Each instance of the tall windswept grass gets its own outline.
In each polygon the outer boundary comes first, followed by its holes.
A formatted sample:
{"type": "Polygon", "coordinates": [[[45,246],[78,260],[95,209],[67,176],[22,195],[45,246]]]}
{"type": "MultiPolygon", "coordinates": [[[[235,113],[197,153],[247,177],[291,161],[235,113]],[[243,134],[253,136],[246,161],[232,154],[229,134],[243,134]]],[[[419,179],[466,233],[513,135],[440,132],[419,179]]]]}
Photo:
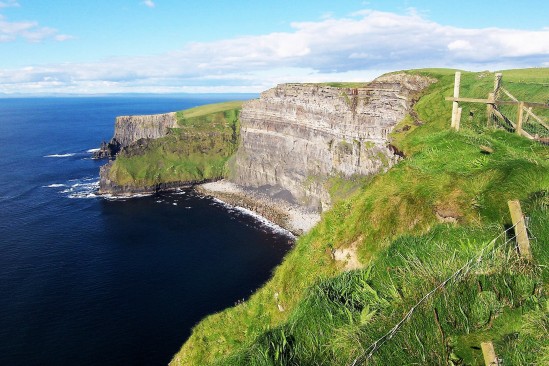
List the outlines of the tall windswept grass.
{"type": "MultiPolygon", "coordinates": [[[[207,318],[195,327],[192,335],[171,363],[184,365],[483,365],[480,341],[493,340],[498,356],[508,365],[546,364],[549,357],[549,303],[547,297],[549,273],[549,148],[499,128],[486,118],[484,106],[463,104],[465,117],[472,111],[472,119],[463,119],[460,133],[449,130],[451,104],[443,98],[452,95],[454,70],[426,69],[410,71],[439,79],[424,94],[415,106],[421,125],[407,116],[395,130],[392,142],[408,156],[386,173],[365,181],[347,197],[343,197],[312,231],[300,238],[269,281],[244,303],[207,318]],[[519,199],[527,219],[534,260],[531,264],[520,258],[515,247],[507,205],[508,199],[519,199]],[[331,253],[340,248],[355,248],[363,269],[345,272],[343,263],[334,260],[331,253]],[[372,345],[400,322],[410,309],[414,309],[409,319],[368,358],[372,345]],[[417,302],[472,259],[474,264],[447,283],[416,307],[417,302]],[[475,261],[485,247],[482,261],[475,261]]],[[[503,71],[504,86],[512,93],[535,101],[548,99],[549,69],[503,71]]],[[[462,73],[462,96],[485,97],[493,86],[493,73],[462,73]]],[[[346,187],[340,181],[336,187],[346,187]]]]}

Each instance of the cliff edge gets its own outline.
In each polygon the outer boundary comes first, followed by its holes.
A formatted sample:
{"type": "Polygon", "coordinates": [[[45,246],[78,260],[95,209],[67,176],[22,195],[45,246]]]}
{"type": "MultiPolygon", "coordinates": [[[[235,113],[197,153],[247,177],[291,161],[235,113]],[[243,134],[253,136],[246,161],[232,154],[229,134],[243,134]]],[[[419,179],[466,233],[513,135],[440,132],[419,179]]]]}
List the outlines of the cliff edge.
{"type": "Polygon", "coordinates": [[[329,208],[332,202],[329,192],[329,178],[336,177],[347,179],[357,175],[371,175],[386,170],[397,162],[399,158],[394,149],[389,145],[388,136],[396,124],[402,120],[409,111],[417,94],[436,80],[431,78],[401,73],[383,76],[361,88],[341,88],[315,84],[283,84],[262,93],[260,99],[244,103],[241,115],[241,143],[236,155],[235,163],[230,170],[230,180],[239,185],[321,212],[329,208]]]}
{"type": "Polygon", "coordinates": [[[93,157],[97,159],[102,158],[114,158],[121,149],[141,139],[155,139],[166,136],[171,128],[177,128],[177,120],[175,111],[170,113],[150,115],[118,116],[115,121],[115,130],[113,138],[108,142],[103,142],[100,147],[99,151],[94,152],[93,157]]]}

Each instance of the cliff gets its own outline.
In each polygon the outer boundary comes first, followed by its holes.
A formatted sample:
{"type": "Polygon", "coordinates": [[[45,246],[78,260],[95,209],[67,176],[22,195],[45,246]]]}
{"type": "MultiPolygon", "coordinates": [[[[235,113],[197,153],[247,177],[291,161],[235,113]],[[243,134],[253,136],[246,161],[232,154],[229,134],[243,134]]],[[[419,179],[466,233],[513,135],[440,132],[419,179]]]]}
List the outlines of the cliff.
{"type": "Polygon", "coordinates": [[[231,170],[230,180],[239,185],[259,190],[318,211],[323,211],[330,207],[332,202],[328,189],[328,178],[333,177],[351,178],[356,175],[370,175],[389,169],[399,158],[388,142],[388,136],[394,127],[409,111],[415,95],[435,80],[415,75],[395,74],[382,77],[361,88],[339,88],[314,84],[283,84],[262,93],[260,98],[244,104],[241,115],[241,144],[236,155],[235,163],[231,170]]]}
{"type": "Polygon", "coordinates": [[[198,183],[222,178],[225,174],[225,163],[236,151],[239,133],[238,113],[242,102],[236,101],[209,105],[166,114],[122,117],[116,119],[114,136],[109,144],[103,144],[101,154],[116,159],[101,167],[99,194],[125,195],[154,192],[161,190],[188,186],[198,183]]]}
{"type": "Polygon", "coordinates": [[[156,139],[167,135],[171,128],[177,128],[177,120],[175,112],[162,114],[150,115],[120,116],[115,119],[115,130],[114,135],[110,142],[103,142],[100,147],[100,150],[94,153],[94,158],[114,157],[121,149],[141,139],[156,139]]]}
{"type": "MultiPolygon", "coordinates": [[[[391,141],[406,157],[385,173],[365,182],[353,194],[335,202],[314,228],[299,238],[268,282],[243,302],[205,318],[193,328],[192,334],[172,360],[171,365],[327,365],[483,365],[480,342],[492,340],[499,359],[508,365],[549,364],[549,304],[547,295],[549,274],[549,224],[549,148],[498,128],[486,118],[484,106],[463,103],[463,115],[470,116],[458,131],[450,130],[451,104],[443,98],[452,95],[455,70],[431,69],[408,72],[439,80],[426,90],[405,118],[391,134],[391,141]],[[517,253],[507,201],[511,199],[518,199],[526,216],[534,260],[529,262],[517,253]]],[[[255,137],[277,135],[281,128],[270,115],[281,115],[280,107],[297,113],[319,107],[305,103],[314,97],[303,98],[303,91],[325,90],[321,87],[288,85],[269,90],[260,100],[246,104],[242,115],[243,130],[251,125],[245,115],[252,110],[265,121],[262,133],[254,133],[255,137]],[[295,99],[296,107],[276,95],[277,91],[295,99]],[[294,97],[288,93],[295,88],[301,93],[294,97]]],[[[504,71],[505,88],[514,95],[527,95],[530,101],[546,103],[549,68],[504,71]]],[[[461,82],[463,97],[477,97],[479,91],[493,91],[494,74],[463,72],[461,82]]],[[[269,151],[279,162],[279,171],[289,176],[277,150],[289,150],[281,145],[269,151]]],[[[297,165],[291,160],[306,159],[311,163],[322,160],[312,155],[288,156],[288,165],[297,165]]],[[[243,156],[241,161],[269,164],[265,157],[243,156]]],[[[266,169],[260,165],[240,168],[253,178],[253,168],[266,169]]],[[[333,128],[347,129],[347,123],[334,121],[333,128]]],[[[309,129],[302,121],[299,125],[304,133],[309,129]]],[[[247,145],[245,134],[241,145],[247,145]]],[[[329,110],[332,102],[324,104],[329,110]]]]}
{"type": "Polygon", "coordinates": [[[133,142],[143,138],[158,138],[164,136],[168,133],[169,129],[177,127],[176,112],[172,112],[170,113],[153,115],[139,116],[122,116],[116,118],[114,139],[122,146],[127,146],[133,142]]]}
{"type": "Polygon", "coordinates": [[[236,130],[238,115],[219,129],[219,121],[227,122],[226,115],[213,116],[227,111],[234,107],[225,104],[201,107],[182,112],[143,116],[124,116],[116,118],[114,135],[109,143],[103,143],[95,158],[118,156],[118,160],[101,169],[100,193],[116,193],[154,190],[166,183],[173,184],[222,178],[228,173],[230,180],[246,189],[319,212],[324,211],[331,206],[330,179],[335,178],[349,179],[358,176],[372,175],[390,168],[399,158],[387,137],[394,127],[408,113],[416,95],[435,80],[415,75],[394,74],[384,76],[361,88],[341,88],[318,84],[283,84],[262,93],[260,98],[244,104],[240,117],[242,127],[240,141],[235,158],[226,169],[217,165],[214,173],[201,174],[207,167],[192,166],[189,170],[176,171],[175,166],[181,166],[186,159],[198,152],[206,156],[214,151],[228,150],[222,153],[224,162],[234,152],[239,140],[236,130]],[[231,142],[222,148],[219,143],[227,142],[231,142]],[[179,157],[170,160],[174,153],[179,157]],[[159,138],[161,142],[151,143],[159,138]],[[173,170],[166,171],[165,166],[173,170]]]}

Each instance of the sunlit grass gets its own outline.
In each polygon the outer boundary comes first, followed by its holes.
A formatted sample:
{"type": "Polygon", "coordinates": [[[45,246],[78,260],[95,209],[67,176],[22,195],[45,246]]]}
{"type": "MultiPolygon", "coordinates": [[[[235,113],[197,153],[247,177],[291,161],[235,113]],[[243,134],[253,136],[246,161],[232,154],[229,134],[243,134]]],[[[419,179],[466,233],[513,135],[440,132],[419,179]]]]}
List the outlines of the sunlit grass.
{"type": "MultiPolygon", "coordinates": [[[[271,279],[245,303],[206,318],[193,329],[193,334],[172,362],[181,365],[350,365],[371,344],[395,325],[419,298],[457,270],[510,225],[506,200],[519,199],[528,218],[535,263],[525,263],[503,236],[497,242],[500,246],[476,267],[423,304],[395,337],[373,355],[369,365],[418,364],[449,365],[482,364],[479,341],[489,338],[496,344],[498,355],[508,364],[543,364],[549,357],[549,337],[547,323],[549,304],[547,299],[549,252],[544,248],[549,239],[549,148],[495,127],[487,122],[484,106],[464,106],[465,116],[460,133],[449,130],[451,104],[443,98],[452,95],[454,70],[426,69],[411,72],[436,77],[439,81],[428,89],[415,107],[422,125],[413,125],[413,119],[408,117],[398,126],[411,125],[393,134],[393,143],[408,156],[386,173],[364,181],[359,188],[336,181],[331,182],[334,192],[350,192],[351,196],[340,199],[313,230],[299,239],[271,279]],[[364,269],[343,273],[343,264],[332,259],[333,250],[355,246],[364,269]],[[493,152],[487,153],[480,146],[488,146],[493,152]],[[474,108],[472,119],[467,117],[474,108]]],[[[493,88],[493,73],[462,73],[463,96],[482,97],[493,88]]],[[[537,69],[504,73],[504,81],[527,80],[544,84],[549,78],[549,69],[537,69]]],[[[547,90],[536,85],[515,87],[514,94],[521,90],[534,100],[543,98],[547,90]]]]}
{"type": "Polygon", "coordinates": [[[192,108],[180,112],[177,114],[182,116],[187,119],[208,115],[229,110],[240,109],[244,101],[230,101],[226,102],[211,104],[204,105],[192,108]]]}
{"type": "Polygon", "coordinates": [[[138,148],[134,146],[121,151],[110,170],[109,175],[111,180],[122,186],[153,186],[160,183],[181,182],[197,182],[209,179],[220,179],[226,175],[226,162],[236,152],[239,136],[239,109],[242,103],[238,101],[202,106],[176,113],[179,128],[172,129],[168,136],[154,140],[142,142],[143,147],[138,148]]]}

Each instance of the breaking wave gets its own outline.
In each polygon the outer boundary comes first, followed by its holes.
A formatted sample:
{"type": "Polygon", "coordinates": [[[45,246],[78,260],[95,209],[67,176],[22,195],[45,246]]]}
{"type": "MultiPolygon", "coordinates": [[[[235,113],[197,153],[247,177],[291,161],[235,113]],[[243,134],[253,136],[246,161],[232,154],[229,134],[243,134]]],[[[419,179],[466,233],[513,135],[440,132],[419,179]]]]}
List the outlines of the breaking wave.
{"type": "Polygon", "coordinates": [[[154,195],[154,193],[137,193],[135,194],[118,196],[116,195],[107,194],[97,195],[99,197],[109,200],[113,201],[117,200],[119,201],[123,201],[134,198],[147,197],[154,195]]]}
{"type": "Polygon", "coordinates": [[[46,188],[53,188],[66,187],[66,185],[65,184],[61,184],[55,183],[56,184],[52,184],[45,186],[42,187],[46,188]]]}
{"type": "Polygon", "coordinates": [[[97,192],[99,185],[99,178],[84,178],[82,179],[77,179],[69,181],[71,184],[66,186],[67,188],[59,192],[65,195],[69,198],[94,198],[98,197],[97,192]]]}
{"type": "Polygon", "coordinates": [[[60,158],[71,157],[77,154],[75,153],[67,153],[63,154],[56,154],[46,155],[43,157],[50,158],[60,158]]]}
{"type": "Polygon", "coordinates": [[[97,192],[99,185],[99,181],[98,177],[89,178],[72,179],[64,183],[55,183],[43,186],[45,188],[53,188],[51,189],[59,188],[58,193],[63,195],[69,198],[93,198],[98,197],[97,192]]]}
{"type": "Polygon", "coordinates": [[[255,220],[262,226],[278,234],[284,235],[292,238],[296,237],[289,231],[270,221],[266,218],[250,210],[243,207],[231,205],[216,198],[213,198],[214,203],[222,206],[230,212],[232,213],[236,212],[247,216],[251,216],[255,220]]]}

